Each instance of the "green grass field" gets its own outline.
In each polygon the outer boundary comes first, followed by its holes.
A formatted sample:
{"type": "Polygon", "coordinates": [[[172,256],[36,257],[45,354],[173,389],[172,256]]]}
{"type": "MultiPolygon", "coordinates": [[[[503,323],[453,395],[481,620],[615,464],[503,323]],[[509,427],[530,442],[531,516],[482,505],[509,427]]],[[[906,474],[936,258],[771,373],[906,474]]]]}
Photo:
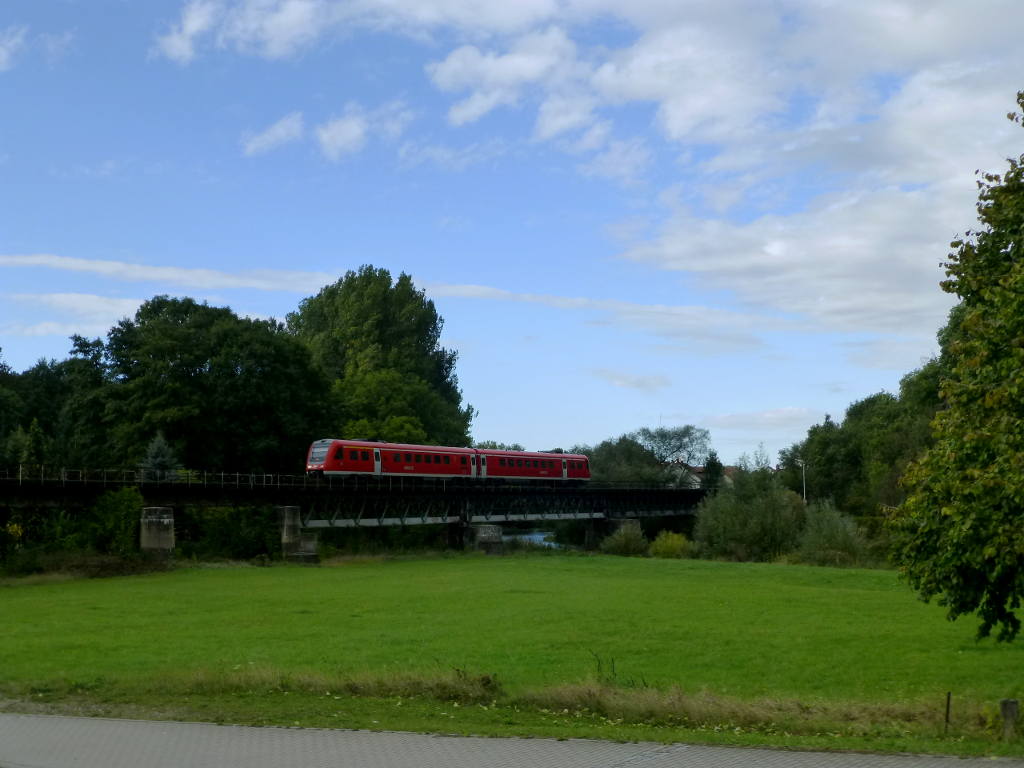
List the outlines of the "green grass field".
{"type": "Polygon", "coordinates": [[[135,577],[43,583],[11,582],[0,588],[0,691],[5,707],[271,723],[489,733],[665,739],[1021,755],[1019,745],[999,743],[993,718],[1001,698],[1021,696],[1024,646],[974,641],[974,621],[947,622],[940,607],[920,603],[894,572],[569,555],[344,561],[323,567],[195,568],[135,577]],[[953,693],[953,722],[948,737],[942,734],[946,691],[953,693]]]}

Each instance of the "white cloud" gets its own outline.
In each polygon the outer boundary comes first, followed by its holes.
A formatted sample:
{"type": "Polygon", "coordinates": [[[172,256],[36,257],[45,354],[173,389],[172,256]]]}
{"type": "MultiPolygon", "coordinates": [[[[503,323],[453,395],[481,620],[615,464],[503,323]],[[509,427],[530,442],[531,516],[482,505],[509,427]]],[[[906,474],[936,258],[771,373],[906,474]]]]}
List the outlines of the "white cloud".
{"type": "Polygon", "coordinates": [[[90,336],[104,335],[120,318],[133,315],[142,302],[138,299],[116,298],[80,293],[51,293],[47,294],[8,294],[5,298],[37,308],[44,307],[51,319],[37,323],[17,323],[0,327],[0,334],[7,336],[35,337],[40,336],[69,336],[75,334],[90,336]]]}
{"type": "Polygon", "coordinates": [[[38,306],[43,306],[50,310],[71,314],[88,321],[101,321],[113,316],[118,318],[132,315],[142,303],[141,299],[127,298],[118,298],[80,293],[68,293],[28,294],[21,293],[7,295],[13,300],[38,306]]]}
{"type": "Polygon", "coordinates": [[[530,84],[542,83],[548,85],[568,76],[576,56],[575,46],[562,29],[553,27],[544,31],[525,35],[514,42],[506,54],[483,52],[477,47],[468,45],[458,48],[442,61],[428,65],[427,70],[436,86],[445,91],[454,92],[471,91],[470,95],[449,110],[449,121],[455,125],[473,122],[497,107],[515,104],[523,87],[530,84]]]}
{"type": "MultiPolygon", "coordinates": [[[[587,313],[594,324],[628,328],[669,340],[699,354],[745,353],[762,347],[761,333],[774,330],[800,330],[794,323],[760,315],[739,313],[704,306],[644,304],[614,300],[514,292],[482,285],[440,283],[416,280],[432,298],[461,298],[523,303],[587,313]]],[[[209,269],[155,266],[108,260],[95,260],[44,254],[0,254],[0,268],[38,268],[99,275],[123,282],[151,283],[210,291],[224,289],[249,289],[312,294],[338,279],[337,274],[280,270],[249,270],[232,273],[209,269]]],[[[71,300],[63,299],[68,307],[71,300]]]]}
{"type": "Polygon", "coordinates": [[[344,115],[333,119],[321,125],[316,128],[316,136],[322,152],[330,161],[339,161],[343,156],[357,153],[362,150],[366,143],[369,126],[369,121],[361,108],[355,105],[349,105],[344,115]]]}
{"type": "Polygon", "coordinates": [[[246,156],[251,156],[266,153],[285,144],[300,140],[304,133],[303,117],[301,112],[292,112],[279,120],[258,134],[245,136],[242,141],[243,151],[246,156]]]}
{"type": "Polygon", "coordinates": [[[399,159],[404,167],[413,167],[429,164],[449,171],[462,171],[470,167],[492,161],[506,154],[510,149],[505,142],[496,139],[483,142],[475,142],[465,146],[459,147],[411,142],[404,143],[399,149],[399,159]]]}
{"type": "Polygon", "coordinates": [[[580,169],[585,175],[608,178],[627,185],[635,184],[651,163],[651,154],[642,139],[634,139],[626,141],[616,140],[610,141],[605,149],[587,162],[580,165],[580,169]]]}
{"type": "Polygon", "coordinates": [[[731,292],[749,304],[770,311],[805,317],[834,330],[892,332],[930,336],[944,319],[954,299],[938,291],[938,283],[943,276],[939,263],[947,251],[947,243],[970,208],[970,188],[959,194],[940,190],[909,192],[891,189],[835,195],[798,214],[765,216],[748,223],[699,219],[683,211],[672,215],[657,238],[628,249],[624,256],[670,270],[682,270],[699,276],[708,287],[731,292]]]}
{"type": "Polygon", "coordinates": [[[396,140],[402,136],[408,126],[416,117],[415,112],[399,99],[385,104],[371,113],[371,120],[375,131],[388,140],[396,140]]]}
{"type": "Polygon", "coordinates": [[[590,94],[577,92],[570,94],[553,94],[547,97],[539,109],[534,134],[538,140],[547,140],[571,131],[592,127],[594,120],[594,111],[598,101],[590,94]]]}
{"type": "Polygon", "coordinates": [[[591,372],[597,377],[617,387],[653,392],[671,385],[671,380],[662,375],[640,376],[625,372],[608,369],[596,369],[591,372]]]}
{"type": "Polygon", "coordinates": [[[0,267],[44,268],[70,272],[91,273],[126,282],[154,282],[177,286],[207,290],[246,288],[260,290],[311,293],[337,279],[337,274],[278,270],[248,270],[235,273],[229,273],[211,269],[155,266],[108,260],[95,260],[44,254],[0,254],[0,267]]]}
{"type": "Polygon", "coordinates": [[[789,406],[757,412],[733,413],[708,416],[701,420],[702,425],[712,429],[737,430],[753,433],[766,430],[791,429],[805,430],[810,426],[824,418],[823,412],[807,408],[789,406]]]}
{"type": "Polygon", "coordinates": [[[628,328],[671,340],[688,351],[704,355],[749,352],[764,346],[760,333],[775,330],[798,330],[798,326],[786,321],[760,315],[739,313],[703,306],[644,304],[614,300],[512,292],[492,287],[468,284],[440,284],[422,281],[420,283],[432,297],[454,297],[518,302],[591,313],[597,324],[628,328]]]}
{"type": "Polygon", "coordinates": [[[344,19],[347,14],[341,4],[318,0],[249,0],[234,5],[226,15],[224,23],[219,33],[219,41],[223,44],[232,44],[245,51],[251,51],[270,59],[284,58],[313,43],[328,29],[344,19]]]}
{"type": "Polygon", "coordinates": [[[786,69],[765,49],[769,40],[743,34],[741,30],[730,27],[720,29],[696,21],[650,31],[633,45],[615,53],[594,72],[593,87],[612,103],[647,101],[656,104],[659,121],[666,135],[675,140],[700,141],[732,140],[755,131],[760,117],[784,106],[780,91],[788,86],[786,69]]]}
{"type": "Polygon", "coordinates": [[[220,17],[221,5],[217,0],[188,0],[182,11],[180,21],[166,33],[157,38],[155,46],[156,52],[180,64],[186,64],[192,61],[196,54],[195,48],[197,40],[211,32],[220,17]]]}
{"type": "Polygon", "coordinates": [[[212,37],[219,46],[270,59],[280,59],[296,55],[328,36],[345,35],[354,27],[392,31],[421,39],[436,29],[455,28],[472,34],[513,33],[525,30],[553,16],[562,4],[556,0],[520,0],[504,3],[475,0],[191,0],[185,5],[180,22],[157,39],[157,50],[182,64],[192,60],[198,42],[204,37],[212,37]]]}
{"type": "Polygon", "coordinates": [[[27,27],[21,26],[10,26],[0,31],[0,72],[8,70],[13,66],[15,56],[24,48],[27,31],[27,27]]]}

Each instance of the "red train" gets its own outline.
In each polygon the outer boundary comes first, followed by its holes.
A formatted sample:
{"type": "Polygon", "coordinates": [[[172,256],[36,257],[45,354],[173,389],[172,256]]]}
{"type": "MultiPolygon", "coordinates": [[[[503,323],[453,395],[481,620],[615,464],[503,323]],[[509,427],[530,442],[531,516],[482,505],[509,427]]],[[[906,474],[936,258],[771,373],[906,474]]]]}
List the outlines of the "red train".
{"type": "Polygon", "coordinates": [[[331,476],[354,475],[402,476],[425,478],[469,478],[476,479],[585,481],[590,479],[589,459],[585,455],[397,444],[357,440],[321,439],[312,443],[307,456],[307,474],[331,476]]]}

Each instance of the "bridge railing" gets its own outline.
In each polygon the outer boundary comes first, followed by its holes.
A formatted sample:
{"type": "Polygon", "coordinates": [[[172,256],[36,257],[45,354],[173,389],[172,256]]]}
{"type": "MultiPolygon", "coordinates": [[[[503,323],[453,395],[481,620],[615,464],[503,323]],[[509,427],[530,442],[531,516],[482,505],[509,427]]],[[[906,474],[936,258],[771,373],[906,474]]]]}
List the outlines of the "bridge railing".
{"type": "Polygon", "coordinates": [[[99,485],[117,487],[136,485],[149,487],[158,486],[256,489],[287,488],[322,490],[397,490],[429,487],[437,491],[472,487],[481,493],[514,494],[525,489],[569,491],[581,490],[684,491],[693,489],[671,488],[661,485],[629,483],[588,482],[582,485],[556,480],[531,481],[524,483],[499,484],[462,478],[442,479],[429,479],[400,475],[365,475],[314,477],[303,474],[216,472],[193,470],[154,470],[138,468],[81,469],[44,465],[23,464],[11,467],[0,467],[0,484],[46,486],[99,485]]]}
{"type": "Polygon", "coordinates": [[[0,482],[43,485],[95,484],[120,486],[131,485],[159,485],[204,486],[249,488],[266,487],[304,487],[316,481],[303,475],[290,475],[263,473],[215,472],[188,470],[158,470],[121,468],[117,469],[77,469],[44,465],[19,465],[15,467],[0,468],[0,482]]]}

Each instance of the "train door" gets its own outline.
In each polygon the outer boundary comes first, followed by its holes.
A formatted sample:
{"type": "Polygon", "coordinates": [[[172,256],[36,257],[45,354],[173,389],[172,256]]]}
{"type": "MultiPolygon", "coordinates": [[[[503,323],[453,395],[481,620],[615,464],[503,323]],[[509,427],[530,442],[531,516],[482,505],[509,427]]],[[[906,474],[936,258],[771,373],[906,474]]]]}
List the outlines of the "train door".
{"type": "Polygon", "coordinates": [[[487,457],[482,455],[480,457],[480,476],[486,479],[487,475],[487,457]]]}
{"type": "Polygon", "coordinates": [[[562,463],[562,479],[568,479],[567,468],[567,460],[563,459],[561,463],[562,463]]]}
{"type": "Polygon", "coordinates": [[[381,453],[379,449],[374,449],[374,474],[381,474],[382,468],[381,453]]]}

